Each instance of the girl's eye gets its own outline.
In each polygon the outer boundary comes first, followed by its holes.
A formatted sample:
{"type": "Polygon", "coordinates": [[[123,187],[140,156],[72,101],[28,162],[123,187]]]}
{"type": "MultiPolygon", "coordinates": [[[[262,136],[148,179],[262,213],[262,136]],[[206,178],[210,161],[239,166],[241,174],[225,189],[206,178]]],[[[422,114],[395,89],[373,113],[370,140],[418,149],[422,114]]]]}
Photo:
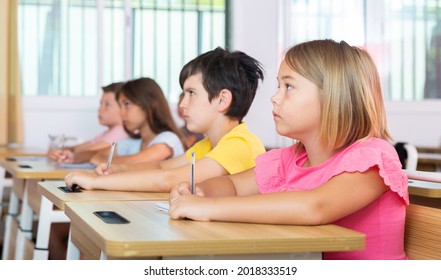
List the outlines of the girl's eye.
{"type": "Polygon", "coordinates": [[[286,85],[286,87],[288,91],[293,89],[293,86],[289,85],[286,85]]]}

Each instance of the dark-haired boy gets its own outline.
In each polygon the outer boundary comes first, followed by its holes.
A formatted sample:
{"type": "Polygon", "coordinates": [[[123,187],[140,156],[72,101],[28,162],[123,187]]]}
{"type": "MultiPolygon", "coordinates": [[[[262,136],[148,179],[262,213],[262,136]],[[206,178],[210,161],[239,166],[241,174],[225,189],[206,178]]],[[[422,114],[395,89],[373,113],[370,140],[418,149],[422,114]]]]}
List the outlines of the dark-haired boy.
{"type": "Polygon", "coordinates": [[[183,110],[186,123],[189,130],[196,133],[204,133],[207,137],[192,146],[184,155],[156,163],[148,163],[127,165],[115,165],[108,171],[105,164],[100,164],[95,170],[96,175],[80,171],[69,173],[65,178],[66,184],[70,186],[77,184],[85,189],[98,189],[136,191],[169,192],[171,188],[180,182],[190,180],[191,160],[191,154],[195,152],[195,183],[200,182],[209,178],[237,173],[254,167],[256,157],[266,151],[260,139],[249,131],[243,120],[253,101],[259,84],[259,80],[263,80],[263,70],[261,65],[258,61],[242,52],[237,51],[229,52],[219,47],[195,58],[184,66],[180,74],[180,84],[185,94],[180,106],[183,110]]]}

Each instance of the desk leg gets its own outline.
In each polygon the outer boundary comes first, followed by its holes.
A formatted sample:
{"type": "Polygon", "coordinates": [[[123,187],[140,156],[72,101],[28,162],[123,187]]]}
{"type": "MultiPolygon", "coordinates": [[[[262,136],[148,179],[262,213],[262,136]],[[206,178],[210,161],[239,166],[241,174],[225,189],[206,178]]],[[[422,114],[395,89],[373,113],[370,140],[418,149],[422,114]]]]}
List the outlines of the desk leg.
{"type": "Polygon", "coordinates": [[[80,258],[80,252],[77,246],[72,242],[71,238],[72,232],[72,228],[70,228],[69,233],[67,249],[66,259],[69,260],[79,260],[80,258]]]}
{"type": "Polygon", "coordinates": [[[21,217],[18,231],[16,244],[15,259],[20,260],[24,259],[25,247],[26,239],[32,240],[32,234],[33,212],[28,201],[28,191],[30,180],[26,180],[24,193],[22,202],[21,217]]]}
{"type": "MultiPolygon", "coordinates": [[[[4,238],[3,242],[2,257],[3,260],[7,260],[8,258],[10,248],[12,223],[14,218],[18,216],[19,212],[19,200],[17,195],[13,190],[10,195],[9,203],[8,208],[8,214],[6,215],[5,226],[4,238]]],[[[17,180],[13,183],[23,183],[23,181],[19,181],[17,180]]]]}
{"type": "Polygon", "coordinates": [[[108,258],[106,254],[105,255],[104,251],[101,251],[100,256],[100,260],[107,260],[108,258]]]}
{"type": "Polygon", "coordinates": [[[53,205],[46,197],[42,196],[41,201],[39,215],[39,220],[37,232],[37,236],[34,253],[33,255],[33,259],[43,260],[47,260],[49,256],[48,245],[49,247],[49,240],[51,224],[52,224],[49,218],[52,210],[53,209],[53,205]]]}
{"type": "Polygon", "coordinates": [[[48,247],[49,247],[50,231],[52,223],[65,223],[70,221],[63,211],[59,210],[53,210],[53,203],[48,199],[42,195],[39,213],[39,219],[35,248],[34,252],[33,259],[42,260],[47,260],[49,256],[49,252],[48,247]]]}
{"type": "Polygon", "coordinates": [[[0,168],[0,220],[2,216],[3,204],[3,193],[5,186],[6,188],[6,183],[7,181],[5,177],[6,176],[6,172],[4,168],[1,165],[0,168]]]}

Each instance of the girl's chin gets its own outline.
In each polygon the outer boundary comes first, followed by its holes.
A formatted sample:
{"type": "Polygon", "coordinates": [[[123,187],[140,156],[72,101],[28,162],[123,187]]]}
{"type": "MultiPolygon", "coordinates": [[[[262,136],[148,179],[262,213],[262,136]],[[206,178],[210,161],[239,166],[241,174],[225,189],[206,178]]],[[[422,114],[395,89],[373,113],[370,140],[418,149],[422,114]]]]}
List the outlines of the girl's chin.
{"type": "Polygon", "coordinates": [[[277,127],[276,126],[276,131],[280,136],[289,137],[288,132],[287,134],[285,130],[284,132],[284,130],[277,127]]]}

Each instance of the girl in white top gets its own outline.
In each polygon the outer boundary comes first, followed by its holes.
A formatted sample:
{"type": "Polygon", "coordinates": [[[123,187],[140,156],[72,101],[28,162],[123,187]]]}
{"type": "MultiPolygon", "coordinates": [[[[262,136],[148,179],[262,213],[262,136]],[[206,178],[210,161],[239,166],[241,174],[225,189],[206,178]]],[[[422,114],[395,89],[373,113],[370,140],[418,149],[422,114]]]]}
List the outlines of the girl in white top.
{"type": "MultiPolygon", "coordinates": [[[[117,94],[117,99],[120,105],[123,122],[124,127],[132,138],[121,142],[117,145],[116,154],[113,158],[113,163],[125,163],[156,162],[181,155],[185,149],[183,138],[173,119],[168,103],[160,87],[153,79],[147,78],[139,78],[125,83],[121,90],[117,94]]],[[[91,162],[97,164],[107,161],[109,149],[99,153],[92,157],[91,162]]]]}

